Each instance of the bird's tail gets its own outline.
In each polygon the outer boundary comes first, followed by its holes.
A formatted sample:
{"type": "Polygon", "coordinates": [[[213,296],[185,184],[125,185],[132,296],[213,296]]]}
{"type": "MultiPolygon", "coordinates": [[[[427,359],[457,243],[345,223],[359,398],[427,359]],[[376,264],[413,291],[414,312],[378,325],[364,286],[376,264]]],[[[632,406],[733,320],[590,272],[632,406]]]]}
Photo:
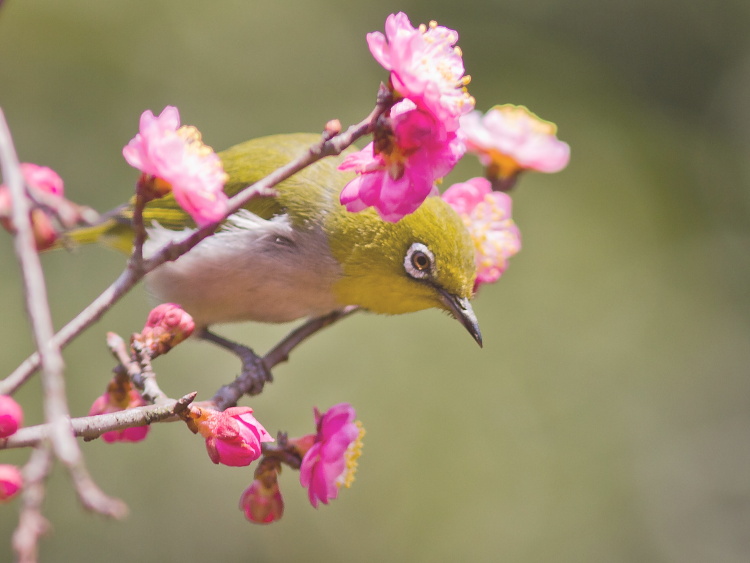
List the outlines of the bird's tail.
{"type": "Polygon", "coordinates": [[[65,248],[73,248],[77,246],[97,243],[127,254],[131,253],[133,241],[133,232],[130,220],[130,207],[126,205],[102,215],[99,222],[95,224],[72,229],[63,233],[50,249],[65,248]]]}

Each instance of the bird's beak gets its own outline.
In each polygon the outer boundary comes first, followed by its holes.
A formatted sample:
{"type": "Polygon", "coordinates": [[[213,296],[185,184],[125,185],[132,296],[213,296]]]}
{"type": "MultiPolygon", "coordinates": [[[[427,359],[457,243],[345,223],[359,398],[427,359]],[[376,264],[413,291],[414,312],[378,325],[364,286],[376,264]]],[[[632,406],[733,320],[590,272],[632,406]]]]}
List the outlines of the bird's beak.
{"type": "Polygon", "coordinates": [[[460,298],[438,287],[442,302],[455,319],[459,321],[468,331],[481,348],[482,346],[482,337],[476,316],[470,303],[467,298],[460,298]]]}

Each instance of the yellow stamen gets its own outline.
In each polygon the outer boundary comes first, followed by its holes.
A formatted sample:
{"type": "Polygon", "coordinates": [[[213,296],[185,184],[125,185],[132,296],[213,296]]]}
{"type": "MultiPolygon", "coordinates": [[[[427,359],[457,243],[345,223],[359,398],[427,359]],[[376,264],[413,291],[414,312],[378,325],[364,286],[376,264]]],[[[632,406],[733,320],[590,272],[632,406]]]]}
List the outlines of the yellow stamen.
{"type": "Polygon", "coordinates": [[[343,486],[349,488],[354,481],[358,463],[357,459],[361,456],[363,444],[363,438],[366,432],[361,422],[357,420],[355,423],[359,430],[359,433],[355,441],[350,444],[345,453],[346,463],[346,467],[343,473],[337,478],[336,485],[339,487],[343,486]]]}

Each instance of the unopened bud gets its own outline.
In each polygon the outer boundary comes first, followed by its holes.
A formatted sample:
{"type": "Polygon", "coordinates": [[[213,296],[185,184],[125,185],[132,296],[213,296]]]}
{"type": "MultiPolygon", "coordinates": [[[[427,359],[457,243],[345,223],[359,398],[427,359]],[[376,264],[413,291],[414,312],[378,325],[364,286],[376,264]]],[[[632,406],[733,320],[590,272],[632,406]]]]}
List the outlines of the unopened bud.
{"type": "Polygon", "coordinates": [[[158,306],[151,311],[144,328],[141,333],[133,336],[133,340],[139,342],[149,350],[152,358],[166,353],[172,348],[189,337],[195,329],[195,325],[191,316],[178,305],[173,303],[166,303],[158,306]]]}

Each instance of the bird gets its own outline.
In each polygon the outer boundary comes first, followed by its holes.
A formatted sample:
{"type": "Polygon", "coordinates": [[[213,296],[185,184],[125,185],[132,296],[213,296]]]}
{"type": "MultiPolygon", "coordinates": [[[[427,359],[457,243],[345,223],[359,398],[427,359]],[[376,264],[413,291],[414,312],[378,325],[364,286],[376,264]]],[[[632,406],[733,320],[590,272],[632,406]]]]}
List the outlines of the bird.
{"type": "MultiPolygon", "coordinates": [[[[385,221],[371,208],[353,214],[339,203],[339,193],[353,175],[337,170],[343,156],[322,159],[275,186],[273,195],[252,199],[244,208],[229,216],[216,233],[173,262],[166,262],[145,276],[146,289],[160,302],[175,302],[191,315],[204,336],[220,344],[228,342],[209,333],[207,328],[217,324],[247,321],[278,323],[323,316],[353,306],[378,314],[396,315],[434,308],[445,311],[459,321],[481,347],[482,337],[471,302],[476,274],[473,241],[460,216],[441,197],[430,197],[414,212],[395,222],[385,221]]],[[[320,139],[320,135],[297,133],[267,136],[244,142],[218,153],[228,178],[224,190],[230,197],[300,155],[320,139]]],[[[195,225],[171,195],[148,202],[142,214],[149,235],[143,249],[146,258],[169,241],[181,240],[195,225]]],[[[112,213],[103,224],[68,233],[68,240],[79,243],[100,242],[127,252],[132,248],[132,204],[112,213]]]]}

